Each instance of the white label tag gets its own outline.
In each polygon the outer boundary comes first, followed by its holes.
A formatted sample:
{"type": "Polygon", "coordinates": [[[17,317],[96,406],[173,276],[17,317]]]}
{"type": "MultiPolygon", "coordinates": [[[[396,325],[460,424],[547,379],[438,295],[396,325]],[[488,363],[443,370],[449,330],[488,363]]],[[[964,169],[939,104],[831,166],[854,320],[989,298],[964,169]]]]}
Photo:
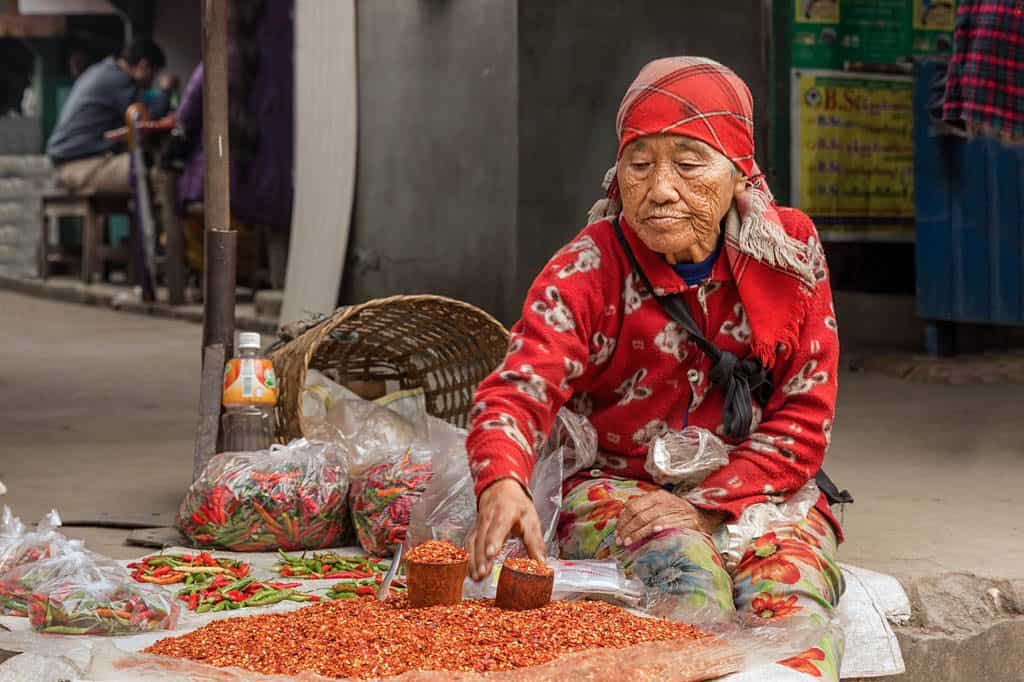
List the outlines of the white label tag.
{"type": "Polygon", "coordinates": [[[256,380],[255,363],[255,359],[242,359],[240,372],[242,384],[241,389],[242,397],[247,398],[254,397],[256,380]]]}

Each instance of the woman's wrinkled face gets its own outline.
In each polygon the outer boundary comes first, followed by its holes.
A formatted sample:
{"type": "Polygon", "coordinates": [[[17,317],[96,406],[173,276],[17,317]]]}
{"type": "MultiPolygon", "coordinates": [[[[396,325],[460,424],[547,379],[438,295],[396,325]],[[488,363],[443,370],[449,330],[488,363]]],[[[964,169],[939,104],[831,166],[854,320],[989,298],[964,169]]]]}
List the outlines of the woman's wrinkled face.
{"type": "Polygon", "coordinates": [[[699,260],[715,248],[720,232],[720,225],[734,198],[745,186],[745,180],[729,159],[702,141],[676,134],[659,134],[637,138],[625,148],[618,164],[617,175],[625,219],[647,247],[668,257],[671,262],[699,260]]]}

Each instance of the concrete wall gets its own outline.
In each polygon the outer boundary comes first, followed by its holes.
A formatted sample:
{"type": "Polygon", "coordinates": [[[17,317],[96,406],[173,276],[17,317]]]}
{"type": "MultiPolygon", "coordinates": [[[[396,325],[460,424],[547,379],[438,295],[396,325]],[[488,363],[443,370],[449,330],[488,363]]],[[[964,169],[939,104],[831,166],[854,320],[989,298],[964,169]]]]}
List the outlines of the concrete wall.
{"type": "Polygon", "coordinates": [[[40,220],[42,195],[51,185],[51,168],[47,157],[39,155],[0,155],[0,274],[10,276],[35,275],[37,268],[36,254],[41,232],[40,220]]]}
{"type": "MultiPolygon", "coordinates": [[[[401,292],[442,292],[480,305],[508,324],[517,319],[527,287],[551,254],[582,227],[586,211],[599,195],[602,176],[614,160],[616,145],[614,119],[623,92],[644,62],[663,55],[694,54],[715,58],[733,67],[750,84],[759,113],[768,111],[768,70],[764,58],[761,0],[666,2],[660,0],[362,0],[357,3],[359,118],[358,166],[353,227],[341,298],[344,303],[401,292]]],[[[759,138],[764,140],[767,116],[759,114],[759,138]]]]}
{"type": "Polygon", "coordinates": [[[184,87],[193,69],[201,60],[202,43],[201,22],[201,2],[197,0],[160,0],[155,6],[152,35],[164,51],[167,61],[167,70],[178,75],[184,87]]]}
{"type": "Polygon", "coordinates": [[[760,0],[666,2],[662,0],[559,0],[519,0],[520,137],[518,270],[514,295],[519,301],[548,257],[584,225],[587,210],[601,194],[601,180],[614,161],[616,149],[615,118],[622,95],[643,64],[660,56],[697,55],[715,59],[733,68],[751,87],[757,113],[759,154],[767,151],[766,138],[769,78],[763,50],[760,0]]]}
{"type": "Polygon", "coordinates": [[[502,315],[515,268],[516,126],[516,3],[508,0],[365,0],[357,3],[359,122],[356,202],[341,298],[343,303],[391,294],[428,292],[454,296],[502,315]]]}

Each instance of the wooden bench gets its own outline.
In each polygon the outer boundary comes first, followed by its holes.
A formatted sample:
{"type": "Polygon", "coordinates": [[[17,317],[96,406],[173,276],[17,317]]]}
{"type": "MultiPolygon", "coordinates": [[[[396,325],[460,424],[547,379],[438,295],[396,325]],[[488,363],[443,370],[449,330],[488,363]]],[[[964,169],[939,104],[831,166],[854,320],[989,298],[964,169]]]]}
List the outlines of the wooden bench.
{"type": "Polygon", "coordinates": [[[103,274],[109,264],[124,265],[129,271],[129,278],[132,279],[131,236],[127,246],[110,244],[108,235],[109,219],[112,215],[130,215],[131,196],[127,194],[83,194],[71,193],[64,190],[55,190],[43,195],[41,230],[38,258],[38,276],[43,279],[49,277],[53,264],[67,264],[80,275],[82,282],[91,284],[96,274],[103,274]],[[67,248],[60,238],[60,218],[75,218],[81,222],[82,247],[81,252],[67,248]]]}

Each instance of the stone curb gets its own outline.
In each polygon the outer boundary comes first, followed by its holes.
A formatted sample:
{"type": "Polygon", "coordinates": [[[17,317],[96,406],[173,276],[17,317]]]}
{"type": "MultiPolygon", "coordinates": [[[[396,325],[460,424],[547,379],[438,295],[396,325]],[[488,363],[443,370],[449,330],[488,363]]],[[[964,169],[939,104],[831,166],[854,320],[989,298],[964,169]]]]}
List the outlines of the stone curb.
{"type": "MultiPolygon", "coordinates": [[[[37,278],[15,276],[0,274],[0,289],[44,299],[108,308],[129,313],[179,320],[202,324],[203,314],[202,305],[172,306],[163,302],[147,303],[128,297],[120,297],[118,293],[129,293],[128,289],[121,291],[113,287],[101,287],[86,285],[80,282],[63,279],[41,280],[37,278]]],[[[278,328],[277,319],[262,317],[247,312],[243,309],[236,312],[236,328],[277,336],[278,328]]]]}

